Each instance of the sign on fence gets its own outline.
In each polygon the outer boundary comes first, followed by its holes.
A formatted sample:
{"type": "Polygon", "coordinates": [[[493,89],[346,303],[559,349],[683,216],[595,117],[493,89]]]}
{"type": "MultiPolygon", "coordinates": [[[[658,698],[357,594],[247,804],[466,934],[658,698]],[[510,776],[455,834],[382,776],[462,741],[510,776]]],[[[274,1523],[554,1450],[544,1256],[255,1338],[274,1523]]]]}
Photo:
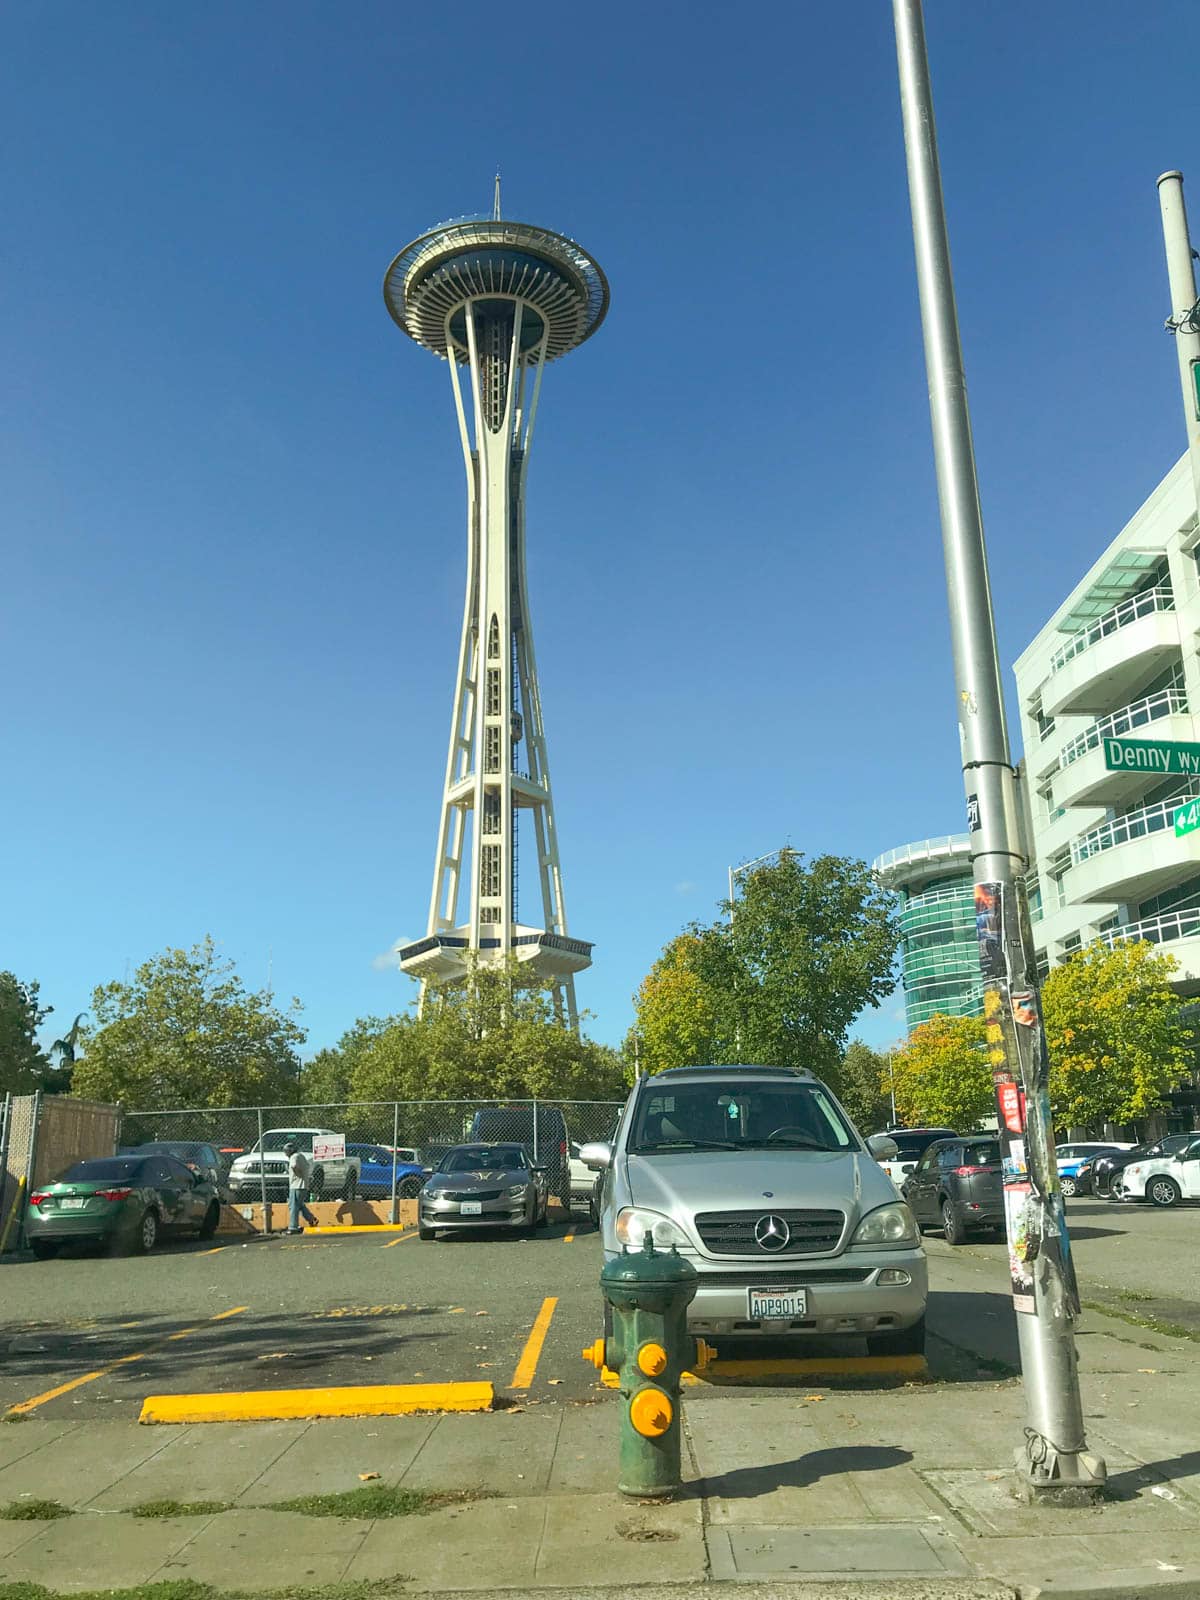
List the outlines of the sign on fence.
{"type": "Polygon", "coordinates": [[[345,1159],[346,1148],[345,1134],[331,1134],[319,1135],[314,1138],[312,1155],[314,1161],[336,1160],[345,1159]]]}

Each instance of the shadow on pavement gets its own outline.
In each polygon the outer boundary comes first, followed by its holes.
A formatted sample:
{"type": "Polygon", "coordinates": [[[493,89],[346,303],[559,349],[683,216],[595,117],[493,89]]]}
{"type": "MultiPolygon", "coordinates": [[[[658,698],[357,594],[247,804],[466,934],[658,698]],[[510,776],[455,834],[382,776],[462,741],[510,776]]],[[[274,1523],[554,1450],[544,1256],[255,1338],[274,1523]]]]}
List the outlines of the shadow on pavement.
{"type": "MultiPolygon", "coordinates": [[[[1015,1313],[1011,1295],[986,1291],[948,1291],[931,1289],[928,1296],[927,1322],[930,1333],[943,1343],[965,1354],[972,1361],[1005,1367],[1005,1376],[1019,1371],[1019,1348],[1015,1313]]],[[[980,1372],[943,1371],[935,1365],[934,1376],[945,1381],[979,1381],[980,1372]]]]}
{"type": "Polygon", "coordinates": [[[186,1383],[202,1373],[205,1383],[216,1387],[263,1388],[286,1386],[297,1373],[324,1370],[347,1363],[362,1374],[356,1381],[371,1382],[372,1367],[358,1364],[378,1359],[381,1373],[389,1357],[392,1364],[400,1346],[443,1336],[420,1328],[420,1319],[435,1314],[434,1308],[388,1308],[383,1315],[329,1317],[302,1313],[233,1318],[218,1322],[160,1318],[130,1326],[124,1318],[106,1318],[72,1329],[59,1326],[0,1326],[0,1362],[6,1380],[27,1380],[30,1385],[108,1366],[137,1351],[143,1358],[122,1371],[137,1376],[140,1385],[172,1379],[186,1383]],[[175,1341],[169,1336],[189,1330],[186,1338],[175,1341]]]}
{"type": "Polygon", "coordinates": [[[685,1497],[696,1498],[711,1496],[729,1499],[754,1499],[780,1488],[802,1488],[811,1486],[823,1478],[855,1472],[882,1471],[907,1464],[913,1460],[912,1452],[896,1447],[862,1445],[835,1447],[816,1450],[794,1460],[734,1469],[687,1484],[681,1493],[685,1497]]]}
{"type": "Polygon", "coordinates": [[[1111,1474],[1107,1484],[1109,1497],[1118,1500],[1129,1500],[1135,1498],[1153,1484],[1167,1482],[1192,1475],[1200,1471],[1200,1451],[1191,1451],[1174,1457],[1111,1474]]]}

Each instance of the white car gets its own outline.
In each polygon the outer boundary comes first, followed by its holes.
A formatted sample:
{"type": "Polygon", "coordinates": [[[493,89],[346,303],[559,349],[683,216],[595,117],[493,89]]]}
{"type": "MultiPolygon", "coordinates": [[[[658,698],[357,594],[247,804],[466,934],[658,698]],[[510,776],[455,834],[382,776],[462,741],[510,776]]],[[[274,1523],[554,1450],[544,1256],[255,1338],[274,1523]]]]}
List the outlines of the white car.
{"type": "Polygon", "coordinates": [[[580,1152],[581,1147],[579,1141],[569,1140],[569,1182],[571,1207],[590,1208],[592,1195],[596,1180],[596,1173],[581,1159],[580,1152]]]}
{"type": "MultiPolygon", "coordinates": [[[[316,1140],[343,1138],[331,1130],[315,1128],[282,1128],[264,1132],[261,1145],[256,1144],[232,1163],[227,1182],[234,1203],[261,1199],[264,1188],[268,1199],[287,1198],[289,1159],[283,1147],[290,1141],[311,1158],[316,1140]]],[[[313,1161],[309,1191],[313,1199],[334,1198],[353,1199],[357,1193],[361,1164],[358,1156],[343,1156],[313,1161]]]]}
{"type": "Polygon", "coordinates": [[[1173,1206],[1183,1199],[1200,1200],[1200,1138],[1196,1138],[1176,1156],[1163,1155],[1145,1158],[1129,1164],[1117,1173],[1113,1185],[1114,1191],[1121,1200],[1147,1200],[1161,1207],[1173,1206]]]}

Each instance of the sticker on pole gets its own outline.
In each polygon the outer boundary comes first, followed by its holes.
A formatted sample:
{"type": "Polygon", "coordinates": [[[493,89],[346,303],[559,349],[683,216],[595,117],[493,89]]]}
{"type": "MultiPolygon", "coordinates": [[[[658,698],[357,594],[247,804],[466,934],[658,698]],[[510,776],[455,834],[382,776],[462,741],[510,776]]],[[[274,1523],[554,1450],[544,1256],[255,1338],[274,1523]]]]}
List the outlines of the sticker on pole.
{"type": "Polygon", "coordinates": [[[319,1135],[314,1138],[312,1155],[314,1161],[340,1160],[345,1158],[345,1133],[319,1135]]]}

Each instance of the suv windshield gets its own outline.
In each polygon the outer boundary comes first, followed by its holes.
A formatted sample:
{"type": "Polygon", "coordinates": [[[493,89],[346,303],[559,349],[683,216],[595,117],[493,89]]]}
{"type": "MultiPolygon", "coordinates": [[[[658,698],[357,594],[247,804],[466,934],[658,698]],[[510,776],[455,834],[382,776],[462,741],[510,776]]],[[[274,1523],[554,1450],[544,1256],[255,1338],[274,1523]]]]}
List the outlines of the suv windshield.
{"type": "Polygon", "coordinates": [[[627,1148],[632,1155],[694,1149],[714,1150],[781,1149],[840,1151],[857,1148],[859,1142],[820,1084],[806,1082],[725,1080],[715,1076],[711,1081],[686,1083],[641,1094],[627,1148]]]}

